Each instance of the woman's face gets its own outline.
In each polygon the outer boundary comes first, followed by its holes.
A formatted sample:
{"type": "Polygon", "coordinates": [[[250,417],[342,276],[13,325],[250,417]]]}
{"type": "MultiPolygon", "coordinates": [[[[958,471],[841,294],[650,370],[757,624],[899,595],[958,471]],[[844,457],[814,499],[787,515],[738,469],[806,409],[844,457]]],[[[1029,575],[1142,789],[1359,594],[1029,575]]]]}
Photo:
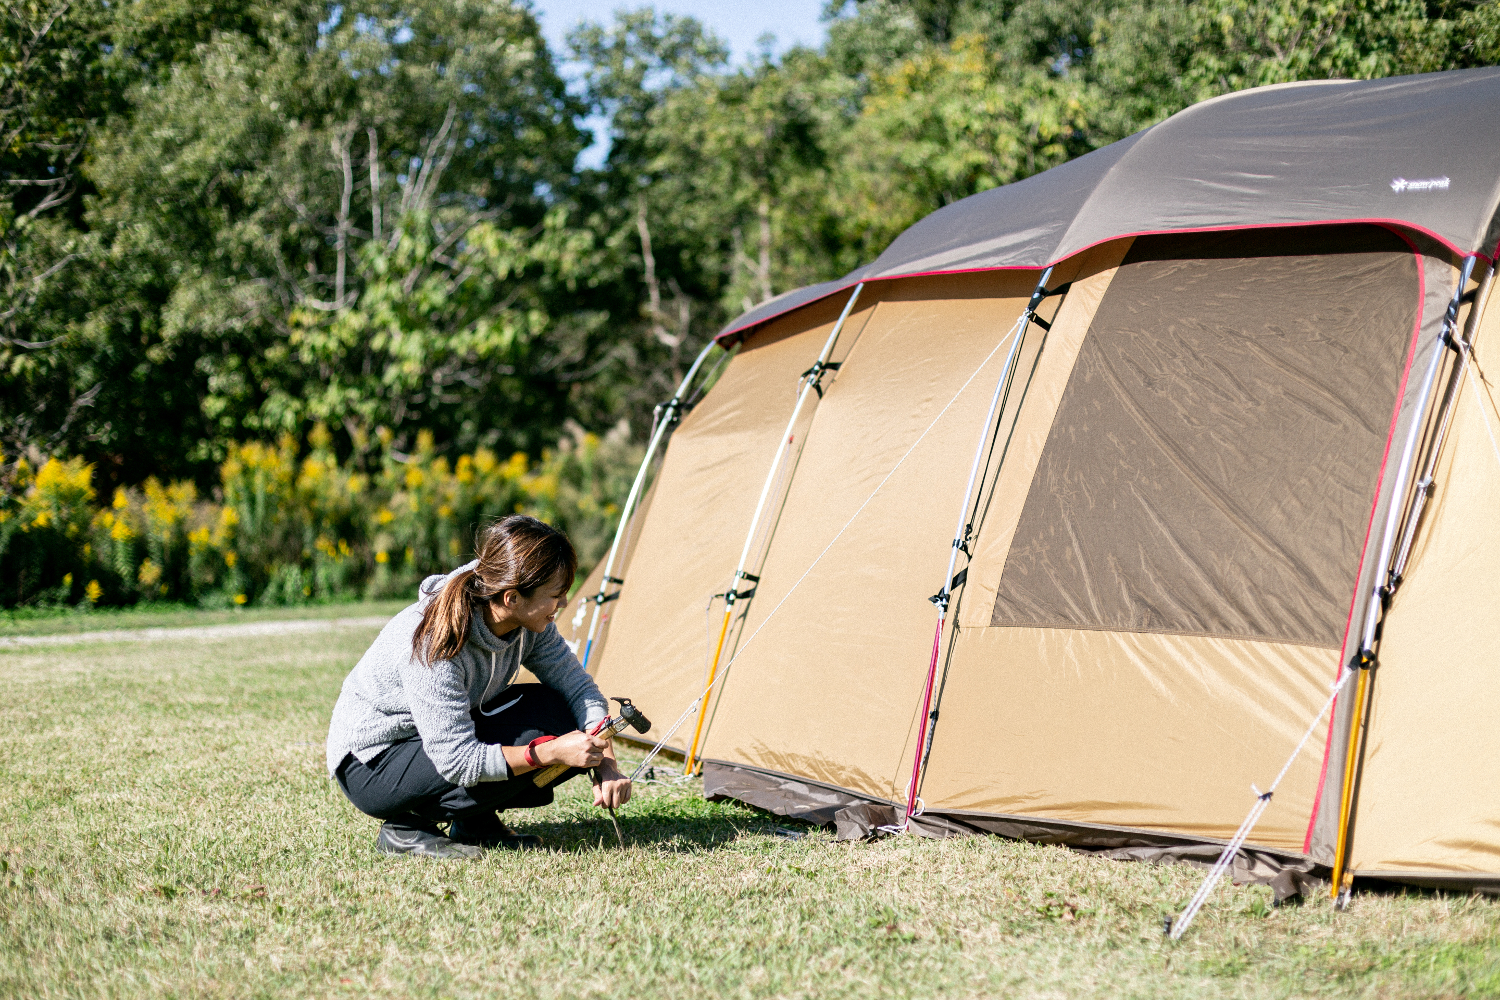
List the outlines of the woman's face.
{"type": "Polygon", "coordinates": [[[502,605],[506,617],[534,633],[544,632],[566,605],[570,581],[560,572],[546,585],[539,588],[529,599],[516,590],[505,591],[500,598],[492,603],[502,605]]]}

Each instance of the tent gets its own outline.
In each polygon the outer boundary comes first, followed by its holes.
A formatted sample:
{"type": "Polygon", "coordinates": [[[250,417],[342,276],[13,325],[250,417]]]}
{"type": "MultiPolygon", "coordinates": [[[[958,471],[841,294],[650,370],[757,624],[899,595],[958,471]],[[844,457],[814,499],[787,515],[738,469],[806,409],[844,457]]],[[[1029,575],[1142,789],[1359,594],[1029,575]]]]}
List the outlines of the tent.
{"type": "Polygon", "coordinates": [[[1481,69],[1366,82],[1326,81],[1259,88],[1200,103],[1145,131],[1045,173],[944,207],[904,232],[876,261],[844,279],[781,296],[738,318],[718,338],[736,351],[709,392],[678,422],[653,485],[609,574],[597,569],[574,630],[597,608],[608,624],[588,665],[608,694],[628,695],[649,712],[670,749],[702,757],[705,791],[857,833],[888,823],[936,837],[984,831],[1143,858],[1212,858],[1274,780],[1239,862],[1241,876],[1294,882],[1302,873],[1500,888],[1500,735],[1489,717],[1500,704],[1500,530],[1500,414],[1486,359],[1500,353],[1500,307],[1484,312],[1500,227],[1500,150],[1475,123],[1500,110],[1500,69],[1481,69]],[[717,668],[714,650],[729,593],[735,594],[717,668]],[[950,606],[934,642],[935,599],[950,606]]]}

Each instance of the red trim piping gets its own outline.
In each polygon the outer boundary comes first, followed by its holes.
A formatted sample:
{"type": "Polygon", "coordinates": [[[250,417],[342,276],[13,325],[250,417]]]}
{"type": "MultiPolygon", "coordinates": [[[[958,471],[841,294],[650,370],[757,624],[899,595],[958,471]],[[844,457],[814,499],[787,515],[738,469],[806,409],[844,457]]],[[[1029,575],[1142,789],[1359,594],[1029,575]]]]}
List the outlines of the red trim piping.
{"type": "MultiPolygon", "coordinates": [[[[1378,508],[1383,480],[1404,399],[1411,369],[1414,363],[1425,310],[1425,269],[1423,255],[1402,231],[1386,226],[1411,247],[1418,271],[1418,307],[1407,358],[1399,386],[1387,439],[1377,477],[1374,495],[1360,558],[1356,571],[1348,618],[1336,668],[1335,680],[1347,661],[1347,649],[1355,612],[1360,597],[1359,584],[1378,508]]],[[[1327,775],[1338,703],[1336,696],[1330,712],[1323,757],[1302,850],[1304,855],[1309,853],[1315,825],[1320,810],[1322,794],[1327,775]]]]}
{"type": "MultiPolygon", "coordinates": [[[[1424,234],[1461,257],[1472,255],[1449,240],[1424,227],[1397,219],[1379,218],[1350,218],[1344,219],[1145,230],[1119,234],[1099,239],[1048,263],[935,270],[858,279],[865,283],[929,276],[951,275],[1010,270],[1041,270],[1111,241],[1142,236],[1193,233],[1242,231],[1255,229],[1300,228],[1315,226],[1362,224],[1377,225],[1397,233],[1417,252],[1411,241],[1401,230],[1411,230],[1424,234]]],[[[850,288],[858,282],[850,282],[832,289],[817,298],[786,309],[750,323],[721,332],[714,339],[722,341],[850,288]]],[[[1490,256],[1479,250],[1471,252],[1488,263],[1500,259],[1500,242],[1490,256]]]]}

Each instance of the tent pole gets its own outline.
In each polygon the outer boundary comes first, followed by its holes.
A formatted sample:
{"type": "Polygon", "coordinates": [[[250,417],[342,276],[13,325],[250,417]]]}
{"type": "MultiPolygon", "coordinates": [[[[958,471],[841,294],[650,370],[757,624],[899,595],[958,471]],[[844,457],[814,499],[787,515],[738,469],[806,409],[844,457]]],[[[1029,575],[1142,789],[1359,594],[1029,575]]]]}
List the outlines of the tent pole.
{"type": "Polygon", "coordinates": [[[620,553],[621,543],[637,504],[655,454],[669,430],[680,419],[683,397],[703,363],[716,345],[718,340],[711,340],[696,358],[669,401],[660,407],[660,416],[623,507],[606,562],[598,593],[589,599],[594,605],[581,662],[584,670],[588,669],[603,605],[619,596],[619,589],[612,594],[606,593],[611,582],[623,587],[623,580],[613,577],[616,560],[620,553]]]}
{"type": "Polygon", "coordinates": [[[1496,267],[1492,261],[1480,280],[1466,321],[1464,339],[1453,344],[1459,355],[1445,390],[1436,431],[1416,483],[1416,494],[1404,529],[1391,574],[1391,586],[1398,586],[1403,578],[1414,540],[1432,493],[1436,468],[1468,366],[1479,323],[1487,303],[1496,267]]]}
{"type": "Polygon", "coordinates": [[[1445,316],[1443,333],[1434,344],[1392,488],[1391,501],[1384,528],[1375,575],[1376,587],[1366,611],[1362,639],[1362,651],[1372,651],[1377,641],[1377,630],[1385,600],[1389,597],[1388,579],[1397,528],[1402,514],[1415,451],[1425,422],[1422,418],[1426,411],[1438,370],[1456,328],[1457,315],[1463,293],[1477,260],[1476,255],[1464,258],[1456,290],[1450,302],[1445,316]]]}
{"type": "MultiPolygon", "coordinates": [[[[1351,725],[1339,806],[1339,817],[1330,893],[1336,901],[1345,890],[1344,882],[1352,880],[1346,870],[1355,781],[1354,772],[1358,762],[1364,724],[1365,703],[1369,690],[1369,676],[1377,662],[1375,651],[1385,610],[1393,592],[1392,560],[1397,542],[1397,529],[1408,506],[1405,501],[1414,456],[1426,422],[1424,418],[1444,353],[1455,340],[1458,313],[1464,293],[1478,259],[1472,255],[1464,258],[1455,290],[1445,314],[1443,331],[1434,345],[1418,396],[1390,495],[1391,499],[1382,535],[1374,577],[1375,586],[1367,605],[1359,650],[1351,666],[1361,670],[1351,714],[1351,725]]],[[[1425,497],[1425,490],[1420,487],[1411,509],[1425,497]]]]}
{"type": "Polygon", "coordinates": [[[945,626],[958,554],[966,548],[965,525],[984,451],[1005,387],[1009,384],[1022,341],[1042,301],[1047,297],[1046,286],[1054,270],[1049,266],[1043,272],[1025,309],[1013,328],[1014,340],[1008,353],[993,395],[975,452],[959,514],[945,574],[938,593],[930,599],[938,608],[938,618],[922,698],[921,712],[911,774],[906,792],[905,812],[901,828],[907,830],[913,817],[917,812],[917,795],[922,773],[923,751],[929,728],[932,699],[943,630],[945,626]]]}
{"type": "MultiPolygon", "coordinates": [[[[823,392],[821,378],[825,371],[837,371],[838,365],[829,364],[829,360],[843,328],[863,289],[864,282],[858,282],[841,312],[814,365],[800,377],[800,385],[793,409],[760,494],[736,569],[725,594],[725,612],[714,656],[711,662],[706,682],[709,690],[713,688],[737,600],[753,597],[759,578],[746,572],[752,546],[757,535],[779,469],[790,445],[802,409],[809,395],[815,392],[821,400],[823,392]],[[737,592],[741,580],[748,580],[751,585],[747,591],[737,592]]],[[[684,761],[683,775],[692,774],[699,763],[697,754],[710,701],[705,695],[700,706],[694,734],[684,761]]]]}

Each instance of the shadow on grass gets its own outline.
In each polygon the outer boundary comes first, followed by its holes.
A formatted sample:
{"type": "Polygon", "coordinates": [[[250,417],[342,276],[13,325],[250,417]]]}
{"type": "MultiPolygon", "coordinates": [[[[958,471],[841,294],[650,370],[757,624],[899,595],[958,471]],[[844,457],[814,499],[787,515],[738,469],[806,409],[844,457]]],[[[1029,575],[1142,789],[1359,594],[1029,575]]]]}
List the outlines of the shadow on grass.
{"type": "MultiPolygon", "coordinates": [[[[817,827],[733,802],[707,802],[701,798],[684,796],[640,797],[616,812],[625,847],[679,853],[717,850],[748,837],[798,840],[817,827]]],[[[518,831],[542,836],[546,849],[568,853],[620,848],[609,814],[580,798],[537,810],[513,810],[503,813],[504,820],[518,831]]]]}

